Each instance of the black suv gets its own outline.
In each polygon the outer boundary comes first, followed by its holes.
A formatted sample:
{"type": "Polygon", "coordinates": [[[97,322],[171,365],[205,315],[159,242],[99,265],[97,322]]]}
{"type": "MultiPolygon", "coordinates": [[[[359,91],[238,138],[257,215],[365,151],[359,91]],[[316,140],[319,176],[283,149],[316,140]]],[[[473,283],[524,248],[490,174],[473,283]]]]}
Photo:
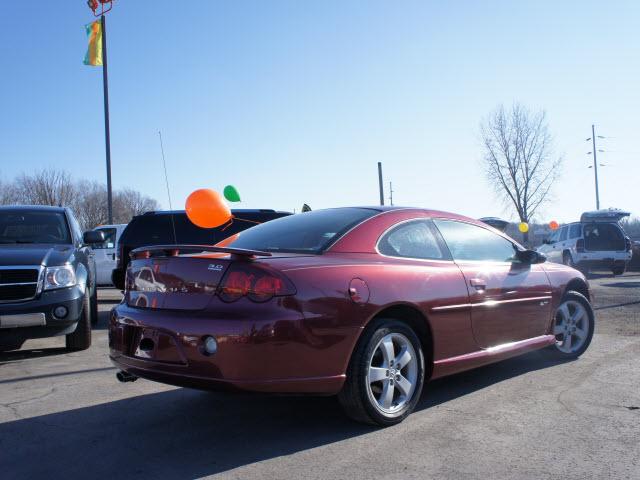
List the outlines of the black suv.
{"type": "Polygon", "coordinates": [[[197,227],[187,217],[185,211],[153,211],[134,217],[124,230],[118,241],[117,250],[117,264],[112,273],[112,283],[119,289],[123,290],[126,270],[130,260],[129,254],[133,249],[143,246],[174,244],[213,245],[256,224],[263,223],[278,218],[290,215],[292,213],[265,209],[254,210],[250,209],[238,209],[230,211],[234,217],[231,225],[208,229],[197,227]]]}
{"type": "Polygon", "coordinates": [[[82,233],[79,225],[69,208],[40,206],[0,206],[0,351],[19,349],[26,339],[66,335],[66,347],[70,350],[83,350],[91,346],[91,327],[97,320],[97,309],[95,267],[89,244],[104,241],[104,233],[95,231],[82,233]]]}

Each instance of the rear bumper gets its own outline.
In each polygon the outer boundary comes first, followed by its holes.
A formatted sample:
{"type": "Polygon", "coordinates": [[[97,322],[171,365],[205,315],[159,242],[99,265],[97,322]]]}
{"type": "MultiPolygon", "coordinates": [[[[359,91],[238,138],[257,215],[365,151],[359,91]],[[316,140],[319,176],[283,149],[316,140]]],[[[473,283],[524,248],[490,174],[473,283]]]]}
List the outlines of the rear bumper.
{"type": "Polygon", "coordinates": [[[317,329],[307,323],[299,311],[285,306],[286,301],[280,300],[272,304],[251,308],[244,314],[241,308],[231,309],[227,306],[217,311],[200,311],[196,312],[141,309],[120,305],[112,310],[109,331],[110,359],[117,367],[139,377],[173,385],[210,390],[237,390],[276,393],[304,393],[329,395],[337,393],[342,387],[345,378],[343,364],[348,361],[349,347],[359,329],[349,328],[317,329]],[[205,336],[214,336],[219,349],[212,355],[205,354],[203,346],[205,336]]]}
{"type": "Polygon", "coordinates": [[[70,333],[74,331],[82,311],[84,292],[82,288],[77,286],[43,292],[38,298],[25,302],[0,304],[0,316],[9,315],[19,315],[35,313],[43,313],[45,317],[45,325],[39,326],[8,328],[0,328],[0,343],[12,343],[34,338],[42,338],[70,333]],[[60,319],[53,316],[53,310],[60,305],[66,307],[68,312],[64,318],[60,319]]]}

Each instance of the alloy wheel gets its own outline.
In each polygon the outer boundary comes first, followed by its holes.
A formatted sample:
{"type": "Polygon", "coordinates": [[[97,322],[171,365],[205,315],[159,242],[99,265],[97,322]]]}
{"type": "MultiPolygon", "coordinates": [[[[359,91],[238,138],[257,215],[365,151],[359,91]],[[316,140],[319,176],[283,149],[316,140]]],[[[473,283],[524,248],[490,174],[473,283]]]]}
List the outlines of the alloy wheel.
{"type": "Polygon", "coordinates": [[[589,316],[585,308],[580,302],[572,300],[567,300],[561,304],[556,313],[553,333],[556,338],[556,346],[559,351],[564,353],[571,354],[580,350],[589,337],[589,331],[590,327],[589,316]]]}
{"type": "Polygon", "coordinates": [[[394,332],[388,334],[381,339],[374,349],[368,363],[367,382],[367,392],[377,409],[386,414],[398,412],[413,398],[418,380],[418,357],[410,340],[401,333],[394,332]]]}

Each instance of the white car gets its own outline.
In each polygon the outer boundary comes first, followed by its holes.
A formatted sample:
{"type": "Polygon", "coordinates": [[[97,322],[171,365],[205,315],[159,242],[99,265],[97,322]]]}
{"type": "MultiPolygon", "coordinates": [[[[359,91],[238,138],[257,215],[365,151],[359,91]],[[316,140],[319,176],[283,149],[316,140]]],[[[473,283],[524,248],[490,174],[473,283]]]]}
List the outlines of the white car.
{"type": "Polygon", "coordinates": [[[96,266],[96,279],[98,285],[112,285],[111,275],[113,270],[116,266],[116,261],[117,243],[127,224],[115,224],[113,225],[102,225],[93,229],[96,231],[103,231],[105,238],[104,242],[97,244],[92,244],[91,247],[94,253],[94,257],[96,266]]]}
{"type": "Polygon", "coordinates": [[[618,222],[621,218],[629,216],[629,212],[611,209],[583,213],[579,222],[571,223],[563,226],[554,232],[537,250],[545,255],[549,261],[571,266],[585,272],[594,267],[606,268],[611,270],[614,275],[622,275],[632,257],[632,245],[629,239],[618,222]]]}

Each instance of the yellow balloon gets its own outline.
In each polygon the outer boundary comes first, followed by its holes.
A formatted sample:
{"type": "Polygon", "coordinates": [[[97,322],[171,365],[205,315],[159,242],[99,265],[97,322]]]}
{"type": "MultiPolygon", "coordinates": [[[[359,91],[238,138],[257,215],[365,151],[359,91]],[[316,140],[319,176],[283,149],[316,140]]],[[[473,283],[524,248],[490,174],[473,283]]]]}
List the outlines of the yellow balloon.
{"type": "Polygon", "coordinates": [[[525,222],[521,222],[520,224],[519,222],[518,228],[521,233],[525,233],[529,231],[529,225],[525,222]]]}

